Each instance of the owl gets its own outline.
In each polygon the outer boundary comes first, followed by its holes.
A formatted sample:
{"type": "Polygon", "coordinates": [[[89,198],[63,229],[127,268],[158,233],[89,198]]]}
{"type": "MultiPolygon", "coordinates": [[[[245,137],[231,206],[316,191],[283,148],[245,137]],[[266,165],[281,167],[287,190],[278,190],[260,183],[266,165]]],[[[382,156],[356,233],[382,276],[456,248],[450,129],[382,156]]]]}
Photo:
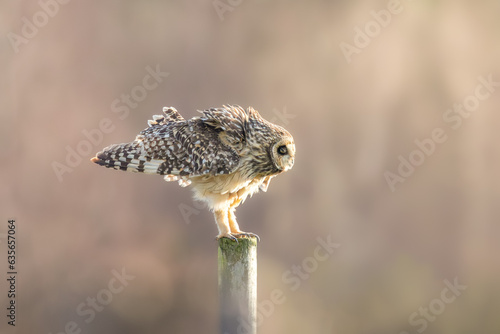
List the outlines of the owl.
{"type": "Polygon", "coordinates": [[[235,209],[249,197],[260,190],[266,192],[273,177],[293,168],[295,156],[294,139],[287,130],[263,119],[257,111],[250,107],[246,110],[238,106],[225,106],[202,111],[200,116],[185,120],[174,107],[163,107],[163,115],[155,115],[148,122],[149,127],[139,133],[133,142],[107,146],[90,161],[102,166],[124,171],[164,175],[165,181],[177,181],[182,188],[191,185],[195,199],[205,202],[214,215],[219,234],[216,238],[228,238],[233,240],[245,236],[259,238],[256,234],[240,230],[235,214],[235,209]]]}

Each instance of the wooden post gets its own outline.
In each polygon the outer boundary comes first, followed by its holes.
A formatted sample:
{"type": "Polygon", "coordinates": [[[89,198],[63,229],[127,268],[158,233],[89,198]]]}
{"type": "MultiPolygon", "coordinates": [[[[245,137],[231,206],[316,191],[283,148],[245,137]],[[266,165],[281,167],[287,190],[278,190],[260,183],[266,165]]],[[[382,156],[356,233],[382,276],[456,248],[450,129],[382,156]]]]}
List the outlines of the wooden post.
{"type": "Polygon", "coordinates": [[[221,334],[256,334],[257,289],[257,239],[253,237],[238,238],[238,242],[225,238],[219,239],[218,256],[218,275],[220,311],[220,324],[221,334]]]}

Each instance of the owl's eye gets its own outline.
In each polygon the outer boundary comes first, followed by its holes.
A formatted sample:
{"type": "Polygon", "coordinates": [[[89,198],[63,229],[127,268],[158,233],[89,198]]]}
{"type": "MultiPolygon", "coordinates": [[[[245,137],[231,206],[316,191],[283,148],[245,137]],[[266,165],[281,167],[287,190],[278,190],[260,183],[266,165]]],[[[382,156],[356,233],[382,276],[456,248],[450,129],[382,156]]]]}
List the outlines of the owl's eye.
{"type": "Polygon", "coordinates": [[[286,155],[288,152],[287,147],[284,145],[280,146],[279,146],[277,151],[279,151],[277,152],[281,155],[286,155]]]}

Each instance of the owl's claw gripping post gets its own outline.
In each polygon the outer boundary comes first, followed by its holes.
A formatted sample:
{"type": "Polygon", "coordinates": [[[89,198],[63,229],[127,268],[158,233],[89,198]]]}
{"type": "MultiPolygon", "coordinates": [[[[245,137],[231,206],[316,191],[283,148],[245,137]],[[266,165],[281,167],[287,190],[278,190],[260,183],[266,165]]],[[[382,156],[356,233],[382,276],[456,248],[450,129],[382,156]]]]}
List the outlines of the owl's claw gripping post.
{"type": "Polygon", "coordinates": [[[232,233],[233,236],[240,237],[255,237],[259,243],[260,241],[260,237],[256,234],[249,232],[239,232],[237,233],[232,233]]]}
{"type": "Polygon", "coordinates": [[[227,238],[234,241],[238,242],[238,238],[244,237],[248,237],[250,238],[255,237],[259,243],[260,241],[260,237],[256,234],[248,232],[240,232],[236,233],[230,232],[228,233],[219,235],[215,238],[217,241],[222,238],[227,238]]]}
{"type": "Polygon", "coordinates": [[[235,236],[231,233],[227,233],[223,235],[220,235],[216,236],[215,240],[217,241],[221,239],[222,238],[227,238],[238,243],[237,237],[235,236]]]}

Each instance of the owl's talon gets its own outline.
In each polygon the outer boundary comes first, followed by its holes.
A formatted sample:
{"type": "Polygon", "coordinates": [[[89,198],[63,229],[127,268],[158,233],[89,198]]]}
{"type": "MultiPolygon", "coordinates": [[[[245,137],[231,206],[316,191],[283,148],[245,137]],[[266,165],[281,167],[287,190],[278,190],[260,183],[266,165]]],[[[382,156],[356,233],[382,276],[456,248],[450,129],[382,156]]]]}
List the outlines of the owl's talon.
{"type": "Polygon", "coordinates": [[[240,237],[255,237],[259,243],[260,241],[260,237],[256,234],[249,232],[239,232],[237,233],[232,233],[233,236],[240,237]]]}
{"type": "Polygon", "coordinates": [[[248,237],[250,238],[255,237],[259,243],[260,241],[260,237],[256,234],[249,232],[230,232],[225,234],[219,235],[215,238],[217,241],[221,239],[222,238],[227,238],[233,241],[234,241],[238,242],[238,238],[244,237],[248,237]]]}
{"type": "Polygon", "coordinates": [[[227,238],[238,243],[237,237],[235,236],[231,233],[225,233],[227,234],[222,234],[215,237],[216,241],[220,240],[222,238],[227,238]]]}

